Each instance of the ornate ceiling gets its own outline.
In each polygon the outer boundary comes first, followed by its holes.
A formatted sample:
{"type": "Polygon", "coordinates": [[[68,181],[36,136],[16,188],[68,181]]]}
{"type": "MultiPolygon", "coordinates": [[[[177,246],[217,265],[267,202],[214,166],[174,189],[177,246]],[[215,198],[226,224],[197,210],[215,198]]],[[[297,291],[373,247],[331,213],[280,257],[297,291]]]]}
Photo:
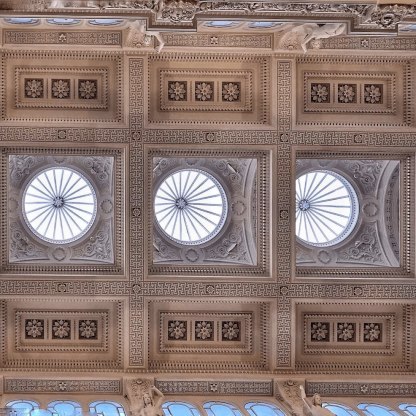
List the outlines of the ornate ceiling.
{"type": "MultiPolygon", "coordinates": [[[[416,7],[406,4],[208,2],[192,0],[128,1],[3,1],[0,10],[0,77],[1,202],[0,227],[0,389],[8,398],[41,393],[104,394],[122,398],[126,378],[150,378],[164,394],[273,396],[297,413],[294,392],[306,380],[307,393],[318,391],[325,395],[413,396],[415,391],[415,157],[416,7]],[[40,173],[53,168],[77,171],[94,187],[94,222],[78,239],[67,242],[41,239],[28,222],[24,202],[31,182],[40,173]],[[309,172],[329,172],[349,184],[357,198],[355,223],[333,244],[308,244],[308,236],[298,239],[297,209],[309,210],[307,185],[302,198],[296,196],[296,179],[309,172]],[[198,235],[206,207],[192,208],[199,188],[180,194],[171,188],[159,191],[166,178],[178,171],[205,172],[227,202],[220,227],[206,237],[198,235]],[[189,213],[170,218],[195,228],[199,244],[172,237],[155,219],[155,194],[173,197],[174,209],[189,213]]],[[[308,217],[313,227],[330,233],[332,217],[324,210],[321,217],[308,217]]],[[[52,209],[59,210],[68,196],[55,182],[52,209]]],[[[77,211],[70,207],[66,214],[75,218],[77,211]]],[[[49,191],[39,182],[40,195],[49,191]]],[[[57,225],[68,221],[57,215],[57,225]]]]}

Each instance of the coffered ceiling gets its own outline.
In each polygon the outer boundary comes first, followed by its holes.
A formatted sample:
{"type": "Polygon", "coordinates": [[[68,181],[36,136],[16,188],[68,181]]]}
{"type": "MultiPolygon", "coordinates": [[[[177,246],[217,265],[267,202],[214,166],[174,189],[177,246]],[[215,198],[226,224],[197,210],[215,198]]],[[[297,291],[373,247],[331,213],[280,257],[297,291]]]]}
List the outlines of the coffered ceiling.
{"type": "Polygon", "coordinates": [[[0,365],[4,394],[47,393],[64,391],[122,395],[124,378],[150,377],[165,394],[245,394],[285,397],[292,394],[287,380],[307,380],[307,391],[338,395],[356,395],[362,382],[381,395],[411,395],[415,372],[415,135],[416,8],[412,5],[338,3],[272,3],[183,1],[39,1],[3,1],[1,10],[0,91],[1,202],[0,229],[0,365]],[[31,183],[37,184],[41,201],[51,199],[52,212],[45,211],[44,223],[66,226],[66,218],[76,218],[80,204],[60,217],[67,195],[57,183],[46,185],[47,176],[36,177],[50,168],[53,176],[61,169],[77,172],[94,191],[94,223],[76,239],[43,238],[25,200],[31,183]],[[296,195],[296,181],[302,174],[331,173],[349,192],[354,221],[347,232],[334,233],[336,221],[326,205],[319,218],[309,211],[309,228],[301,235],[297,212],[310,210],[314,197],[296,195]],[[197,177],[208,178],[223,205],[218,215],[197,177]],[[311,237],[316,231],[336,235],[318,242],[311,237]],[[381,392],[380,378],[394,384],[381,392]],[[184,235],[174,231],[177,223],[184,235]]]}

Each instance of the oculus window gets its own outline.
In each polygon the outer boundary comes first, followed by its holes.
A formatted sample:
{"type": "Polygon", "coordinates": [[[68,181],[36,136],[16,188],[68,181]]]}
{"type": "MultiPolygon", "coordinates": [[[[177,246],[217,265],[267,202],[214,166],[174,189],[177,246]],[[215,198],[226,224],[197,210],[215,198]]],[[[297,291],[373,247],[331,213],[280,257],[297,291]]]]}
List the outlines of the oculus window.
{"type": "Polygon", "coordinates": [[[215,237],[223,227],[227,217],[228,205],[224,189],[218,181],[206,171],[198,170],[184,169],[171,174],[162,182],[157,190],[154,203],[156,219],[163,232],[170,238],[180,244],[190,245],[204,243],[215,237]]]}
{"type": "Polygon", "coordinates": [[[92,226],[97,213],[96,193],[90,182],[80,172],[67,168],[54,167],[43,171],[34,176],[25,189],[23,196],[23,212],[26,223],[33,233],[43,240],[56,244],[63,244],[80,239],[92,226]]]}
{"type": "Polygon", "coordinates": [[[342,241],[350,235],[354,228],[358,219],[359,207],[357,195],[352,185],[342,176],[334,172],[324,170],[322,171],[312,171],[302,175],[296,181],[296,233],[297,237],[306,243],[315,246],[332,246],[342,241]]]}

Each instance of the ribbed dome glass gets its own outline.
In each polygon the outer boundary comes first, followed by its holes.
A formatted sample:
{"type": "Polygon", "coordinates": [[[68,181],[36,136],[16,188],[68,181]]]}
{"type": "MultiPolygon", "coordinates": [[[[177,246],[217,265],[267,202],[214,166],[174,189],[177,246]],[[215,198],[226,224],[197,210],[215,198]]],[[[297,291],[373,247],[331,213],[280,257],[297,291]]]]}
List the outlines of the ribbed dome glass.
{"type": "Polygon", "coordinates": [[[80,238],[91,228],[96,215],[97,207],[95,191],[89,181],[81,174],[69,168],[62,168],[58,167],[45,170],[36,175],[28,184],[23,195],[23,212],[26,223],[35,235],[46,241],[57,244],[69,243],[80,238]]]}
{"type": "Polygon", "coordinates": [[[296,236],[301,240],[311,245],[318,246],[329,246],[337,244],[346,238],[352,231],[357,223],[359,210],[358,199],[355,190],[347,180],[342,176],[336,173],[323,170],[307,172],[296,180],[296,236]]]}
{"type": "Polygon", "coordinates": [[[189,245],[199,244],[208,241],[216,236],[225,223],[228,209],[227,199],[224,190],[219,182],[209,173],[200,170],[185,169],[176,172],[166,178],[160,185],[156,192],[154,206],[156,219],[160,227],[167,236],[178,243],[189,245]]]}

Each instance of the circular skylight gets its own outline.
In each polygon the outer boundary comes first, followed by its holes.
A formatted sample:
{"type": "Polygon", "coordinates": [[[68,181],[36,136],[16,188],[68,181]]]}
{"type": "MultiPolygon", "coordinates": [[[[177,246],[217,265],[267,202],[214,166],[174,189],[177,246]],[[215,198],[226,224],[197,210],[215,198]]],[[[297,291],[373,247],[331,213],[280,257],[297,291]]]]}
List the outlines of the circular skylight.
{"type": "Polygon", "coordinates": [[[46,241],[57,244],[69,243],[80,238],[91,228],[96,215],[97,207],[95,191],[90,183],[83,175],[69,168],[50,168],[39,173],[28,183],[23,196],[23,212],[26,223],[35,235],[46,241]]]}
{"type": "Polygon", "coordinates": [[[220,183],[209,173],[200,170],[185,169],[176,172],[166,178],[160,185],[156,192],[154,205],[156,220],[163,232],[171,239],[181,244],[189,245],[200,244],[210,240],[216,236],[222,228],[226,220],[228,208],[225,192],[220,183]]]}
{"type": "Polygon", "coordinates": [[[337,244],[346,238],[353,231],[358,219],[359,207],[357,195],[351,184],[342,176],[336,173],[323,170],[307,172],[296,180],[296,234],[299,239],[313,246],[329,246],[337,244]]]}

